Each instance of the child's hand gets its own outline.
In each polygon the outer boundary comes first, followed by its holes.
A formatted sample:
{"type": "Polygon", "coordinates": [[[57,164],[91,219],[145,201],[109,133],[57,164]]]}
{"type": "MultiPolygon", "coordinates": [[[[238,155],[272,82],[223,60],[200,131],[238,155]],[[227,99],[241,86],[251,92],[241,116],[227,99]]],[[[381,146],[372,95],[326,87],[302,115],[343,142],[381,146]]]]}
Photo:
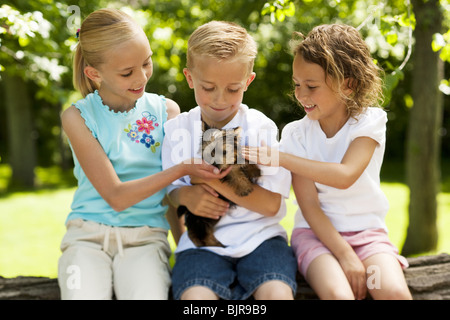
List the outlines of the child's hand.
{"type": "Polygon", "coordinates": [[[355,253],[352,252],[343,259],[339,260],[341,266],[348,280],[354,294],[356,300],[360,300],[365,298],[367,293],[366,278],[366,271],[364,265],[355,253]]]}
{"type": "Polygon", "coordinates": [[[261,165],[270,166],[279,166],[279,153],[278,149],[267,147],[269,146],[254,147],[250,147],[246,146],[242,148],[242,153],[243,157],[250,161],[250,163],[256,163],[261,165]]]}
{"type": "Polygon", "coordinates": [[[185,204],[189,211],[199,216],[212,219],[219,219],[220,217],[225,215],[229,208],[229,203],[219,198],[219,194],[213,189],[207,185],[203,184],[198,184],[190,187],[189,196],[186,201],[185,204]]]}
{"type": "Polygon", "coordinates": [[[219,180],[226,176],[231,170],[232,168],[230,165],[228,168],[222,171],[220,171],[220,173],[212,177],[209,175],[201,175],[203,176],[197,175],[190,175],[190,181],[192,185],[197,184],[205,184],[205,185],[214,180],[219,180]]]}
{"type": "Polygon", "coordinates": [[[207,180],[212,179],[221,179],[228,174],[230,170],[225,170],[221,172],[219,169],[212,165],[207,163],[200,159],[195,159],[194,158],[183,161],[182,165],[184,166],[186,171],[186,175],[194,176],[203,179],[207,180]]]}
{"type": "Polygon", "coordinates": [[[206,184],[206,179],[204,179],[200,177],[191,175],[190,178],[190,183],[193,185],[202,184],[206,184]]]}

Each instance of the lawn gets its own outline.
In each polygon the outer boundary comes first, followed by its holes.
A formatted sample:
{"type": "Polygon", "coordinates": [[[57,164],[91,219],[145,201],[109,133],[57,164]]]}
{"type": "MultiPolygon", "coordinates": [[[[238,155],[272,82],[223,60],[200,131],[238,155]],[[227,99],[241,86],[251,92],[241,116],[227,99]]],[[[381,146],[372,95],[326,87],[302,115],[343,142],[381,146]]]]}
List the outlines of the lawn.
{"type": "MultiPolygon", "coordinates": [[[[1,193],[5,186],[5,179],[10,175],[5,166],[0,166],[0,276],[7,277],[14,277],[20,275],[57,277],[57,263],[60,255],[59,244],[65,232],[64,222],[70,209],[70,205],[75,188],[70,185],[70,177],[60,181],[64,176],[57,167],[47,170],[40,169],[37,173],[41,187],[37,190],[11,193],[1,193]]],[[[386,219],[391,240],[399,249],[403,245],[408,221],[407,210],[408,196],[408,189],[403,183],[387,181],[382,183],[382,187],[390,202],[390,210],[386,219]]],[[[438,227],[440,236],[437,251],[432,253],[446,252],[450,254],[450,234],[446,231],[450,230],[450,193],[448,189],[439,195],[438,227]]],[[[291,192],[291,197],[287,200],[288,214],[282,223],[290,235],[292,228],[296,206],[294,202],[295,198],[291,192]]],[[[175,244],[170,236],[171,245],[174,250],[175,244]]]]}

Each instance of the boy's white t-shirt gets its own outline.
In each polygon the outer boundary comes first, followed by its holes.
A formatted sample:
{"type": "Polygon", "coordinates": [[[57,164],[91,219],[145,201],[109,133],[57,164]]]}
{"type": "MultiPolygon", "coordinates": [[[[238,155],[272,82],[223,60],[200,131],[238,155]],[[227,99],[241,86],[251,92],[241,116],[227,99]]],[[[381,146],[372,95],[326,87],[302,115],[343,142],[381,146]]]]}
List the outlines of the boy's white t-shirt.
{"type": "MultiPolygon", "coordinates": [[[[350,188],[342,190],[315,182],[321,207],[338,232],[358,231],[373,228],[381,228],[387,230],[384,219],[389,207],[388,201],[380,187],[380,171],[385,149],[385,138],[387,117],[386,112],[379,108],[370,107],[356,119],[350,118],[335,136],[328,138],[322,130],[318,121],[311,120],[306,116],[300,120],[289,123],[283,130],[280,145],[280,150],[297,156],[313,160],[325,162],[340,163],[351,142],[358,137],[369,137],[375,140],[378,144],[368,166],[360,177],[350,188]]],[[[294,228],[309,228],[308,224],[304,218],[300,208],[296,212],[294,228]]]]}
{"type": "MultiPolygon", "coordinates": [[[[281,194],[282,199],[278,213],[273,217],[267,217],[239,206],[231,209],[220,220],[216,226],[214,236],[227,247],[201,247],[218,254],[236,258],[244,256],[250,253],[266,240],[276,236],[287,238],[285,229],[279,223],[286,214],[286,208],[285,199],[289,197],[291,182],[290,172],[282,168],[261,166],[262,175],[258,181],[258,185],[268,190],[281,194]]],[[[196,158],[201,158],[201,151],[200,147],[202,134],[201,110],[199,106],[181,114],[165,123],[165,137],[163,143],[162,157],[163,169],[169,168],[187,159],[196,158]]],[[[235,117],[222,129],[233,128],[238,126],[242,127],[241,138],[241,145],[260,146],[262,141],[268,145],[277,146],[278,129],[274,122],[257,110],[249,108],[242,103],[235,117]]],[[[185,232],[181,237],[175,253],[192,248],[196,248],[185,232]]],[[[191,185],[189,176],[186,176],[172,183],[167,189],[169,193],[178,187],[191,185]]]]}

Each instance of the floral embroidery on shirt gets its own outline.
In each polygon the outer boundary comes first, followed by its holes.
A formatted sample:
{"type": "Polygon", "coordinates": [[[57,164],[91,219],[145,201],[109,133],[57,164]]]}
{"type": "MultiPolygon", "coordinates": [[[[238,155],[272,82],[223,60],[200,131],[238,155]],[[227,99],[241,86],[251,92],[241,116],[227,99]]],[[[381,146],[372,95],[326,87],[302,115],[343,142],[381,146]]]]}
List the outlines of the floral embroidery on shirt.
{"type": "MultiPolygon", "coordinates": [[[[147,120],[147,118],[143,117],[142,120],[137,120],[136,123],[139,127],[138,128],[139,131],[144,131],[148,134],[150,134],[151,131],[155,129],[153,125],[153,120],[147,120]]],[[[159,125],[156,122],[155,126],[159,125]]]]}
{"type": "Polygon", "coordinates": [[[143,112],[141,118],[130,124],[123,130],[127,133],[127,137],[133,142],[144,145],[148,148],[154,153],[156,152],[156,147],[159,147],[161,144],[155,140],[155,138],[150,134],[154,130],[159,126],[156,116],[152,115],[148,112],[143,112]]]}

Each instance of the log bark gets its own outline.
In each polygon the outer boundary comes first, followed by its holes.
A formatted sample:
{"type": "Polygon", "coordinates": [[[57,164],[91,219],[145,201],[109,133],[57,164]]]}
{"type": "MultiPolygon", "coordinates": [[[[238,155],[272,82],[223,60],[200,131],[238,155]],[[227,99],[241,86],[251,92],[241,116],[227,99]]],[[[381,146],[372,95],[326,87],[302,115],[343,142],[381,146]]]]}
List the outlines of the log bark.
{"type": "MultiPolygon", "coordinates": [[[[424,256],[413,258],[408,258],[409,265],[411,266],[404,271],[405,277],[411,292],[414,300],[450,300],[450,255],[443,252],[443,254],[431,256],[424,256]]],[[[0,300],[56,300],[60,299],[60,291],[58,285],[57,279],[44,278],[38,277],[28,277],[6,278],[0,277],[0,300]]],[[[298,288],[295,300],[318,299],[313,291],[302,277],[298,274],[298,288]]]]}

